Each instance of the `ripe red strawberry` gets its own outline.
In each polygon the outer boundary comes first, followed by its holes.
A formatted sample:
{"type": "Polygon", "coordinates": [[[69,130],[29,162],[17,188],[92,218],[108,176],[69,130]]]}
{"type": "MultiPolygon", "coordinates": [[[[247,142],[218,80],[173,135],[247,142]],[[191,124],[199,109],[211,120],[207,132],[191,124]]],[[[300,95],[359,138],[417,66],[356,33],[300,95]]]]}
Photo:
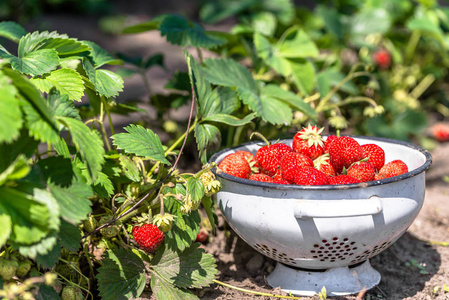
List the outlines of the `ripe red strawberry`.
{"type": "Polygon", "coordinates": [[[158,229],[158,227],[152,224],[145,224],[141,226],[133,226],[132,233],[136,242],[139,246],[141,248],[145,251],[149,253],[153,253],[159,245],[163,242],[164,236],[163,232],[158,229]]]}
{"type": "Polygon", "coordinates": [[[260,173],[260,168],[258,163],[257,162],[255,155],[248,151],[241,150],[236,152],[235,153],[240,155],[244,157],[248,162],[250,166],[252,173],[260,173]]]}
{"type": "Polygon", "coordinates": [[[372,164],[368,162],[356,162],[348,169],[347,174],[348,175],[357,179],[361,181],[362,182],[367,182],[373,180],[375,175],[375,170],[372,164]]]}
{"type": "Polygon", "coordinates": [[[358,142],[354,139],[350,137],[346,136],[342,136],[335,139],[330,145],[329,150],[330,161],[338,175],[342,172],[343,168],[349,168],[350,165],[362,159],[363,157],[362,153],[362,149],[358,142]]]}
{"type": "Polygon", "coordinates": [[[441,123],[437,123],[432,127],[432,131],[434,138],[441,142],[444,142],[449,141],[449,124],[441,123]]]}
{"type": "Polygon", "coordinates": [[[329,183],[330,185],[349,184],[356,183],[360,183],[361,181],[355,178],[348,175],[346,175],[342,174],[344,175],[340,175],[333,177],[329,178],[329,183]]]}
{"type": "Polygon", "coordinates": [[[207,233],[203,231],[200,231],[197,235],[195,242],[206,243],[206,242],[208,238],[209,237],[207,233]]]}
{"type": "Polygon", "coordinates": [[[297,170],[294,182],[298,185],[327,185],[329,180],[329,177],[324,173],[312,167],[307,167],[307,166],[301,168],[297,170]]]}
{"type": "Polygon", "coordinates": [[[278,170],[274,176],[273,177],[274,182],[280,184],[291,184],[293,183],[286,180],[282,177],[282,174],[281,169],[278,169],[278,170]]]}
{"type": "Polygon", "coordinates": [[[299,169],[306,166],[313,167],[313,161],[309,157],[297,152],[292,152],[284,154],[281,158],[280,163],[280,167],[282,178],[288,181],[293,182],[295,181],[295,177],[298,170],[299,169]]]}
{"type": "Polygon", "coordinates": [[[336,135],[330,135],[326,138],[325,143],[325,153],[328,153],[329,152],[329,148],[331,144],[337,137],[336,135]]]}
{"type": "Polygon", "coordinates": [[[401,160],[394,160],[386,164],[380,169],[378,174],[375,177],[376,180],[385,179],[383,178],[388,178],[400,175],[408,172],[408,166],[401,160]]]}
{"type": "Polygon", "coordinates": [[[385,153],[383,149],[379,146],[375,144],[365,144],[361,146],[364,159],[368,158],[367,162],[371,163],[376,171],[379,171],[383,166],[385,162],[385,153]]]}
{"type": "Polygon", "coordinates": [[[228,155],[222,160],[218,166],[218,168],[227,174],[238,177],[248,179],[251,174],[251,168],[247,160],[240,154],[233,153],[228,155]]]}
{"type": "Polygon", "coordinates": [[[308,125],[310,126],[303,128],[298,132],[295,135],[292,142],[292,147],[294,151],[305,155],[309,157],[313,160],[324,153],[324,141],[321,134],[324,128],[319,129],[317,126],[308,125]]]}
{"type": "Polygon", "coordinates": [[[259,174],[253,174],[248,178],[251,180],[262,182],[269,182],[273,183],[276,181],[273,178],[267,175],[262,173],[257,173],[259,174]]]}
{"type": "Polygon", "coordinates": [[[374,62],[380,69],[387,69],[390,67],[391,61],[391,54],[385,49],[379,49],[379,50],[375,52],[373,56],[374,62]]]}
{"type": "Polygon", "coordinates": [[[329,154],[326,153],[317,158],[313,161],[313,164],[315,168],[321,171],[327,175],[331,177],[334,176],[336,176],[336,173],[333,167],[330,162],[329,154]]]}
{"type": "Polygon", "coordinates": [[[274,176],[279,168],[280,166],[280,161],[281,157],[285,154],[293,151],[291,147],[285,144],[281,143],[275,143],[277,144],[272,144],[264,146],[258,149],[256,156],[257,161],[262,171],[266,174],[270,176],[274,176]]]}

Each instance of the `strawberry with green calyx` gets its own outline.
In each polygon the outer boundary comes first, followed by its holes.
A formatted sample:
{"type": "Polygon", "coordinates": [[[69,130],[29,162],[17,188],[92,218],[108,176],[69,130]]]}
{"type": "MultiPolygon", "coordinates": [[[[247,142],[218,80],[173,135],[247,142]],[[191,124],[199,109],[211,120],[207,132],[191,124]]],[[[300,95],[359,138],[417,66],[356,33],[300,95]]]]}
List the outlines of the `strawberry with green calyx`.
{"type": "Polygon", "coordinates": [[[0,276],[3,280],[8,281],[12,279],[16,274],[16,272],[19,266],[19,264],[16,258],[14,257],[0,257],[0,276]]]}
{"type": "Polygon", "coordinates": [[[280,161],[281,157],[285,154],[294,151],[291,147],[283,143],[278,143],[272,144],[263,136],[259,132],[255,132],[251,135],[251,139],[255,135],[261,138],[266,144],[266,145],[259,148],[256,153],[256,159],[263,173],[264,173],[271,177],[275,175],[278,170],[280,166],[280,161]]]}
{"type": "Polygon", "coordinates": [[[248,179],[251,174],[251,168],[247,160],[239,154],[233,153],[228,155],[219,163],[218,168],[223,172],[227,174],[241,178],[248,179]]]}
{"type": "MultiPolygon", "coordinates": [[[[118,225],[113,224],[109,224],[111,225],[104,227],[100,229],[100,233],[106,238],[111,238],[115,236],[119,233],[120,230],[118,225]]],[[[99,222],[99,226],[101,226],[107,223],[113,219],[113,216],[111,215],[106,215],[102,217],[101,217],[99,222]]]]}
{"type": "Polygon", "coordinates": [[[62,291],[61,295],[61,299],[64,300],[81,300],[84,298],[82,293],[80,289],[74,286],[70,285],[71,286],[65,286],[62,291]]]}
{"type": "Polygon", "coordinates": [[[322,155],[314,160],[313,159],[313,164],[315,168],[321,171],[326,174],[326,175],[331,177],[336,176],[336,173],[334,168],[333,167],[330,162],[329,154],[327,153],[326,153],[322,155]]]}
{"type": "Polygon", "coordinates": [[[83,222],[84,230],[89,233],[93,231],[97,228],[98,224],[97,220],[92,216],[90,216],[83,222]]]}
{"type": "Polygon", "coordinates": [[[341,174],[343,168],[348,168],[355,162],[360,161],[363,157],[362,149],[359,143],[354,139],[350,137],[346,136],[336,137],[329,147],[329,151],[330,161],[335,170],[337,174],[341,174]]]}
{"type": "Polygon", "coordinates": [[[327,185],[329,181],[329,177],[324,173],[318,170],[313,167],[309,167],[307,166],[299,169],[297,171],[294,182],[298,185],[327,185]]]}
{"type": "Polygon", "coordinates": [[[367,162],[371,163],[375,169],[376,173],[377,172],[384,166],[385,162],[385,153],[383,149],[379,146],[375,144],[363,144],[365,145],[361,145],[363,157],[365,159],[367,159],[367,162]]]}
{"type": "Polygon", "coordinates": [[[401,160],[394,160],[384,165],[375,176],[375,180],[379,180],[396,176],[403,174],[408,172],[408,166],[401,160]]]}
{"type": "Polygon", "coordinates": [[[203,171],[199,177],[204,186],[205,194],[206,198],[211,196],[219,191],[221,187],[221,183],[217,180],[214,174],[209,170],[205,170],[207,171],[203,171]]]}
{"type": "Polygon", "coordinates": [[[164,234],[158,227],[153,224],[146,223],[141,226],[137,226],[137,225],[133,227],[132,232],[134,239],[138,245],[143,250],[148,253],[154,253],[158,246],[163,242],[164,238],[164,234]]]}
{"type": "Polygon", "coordinates": [[[318,128],[317,126],[313,126],[309,124],[308,127],[304,127],[298,132],[294,135],[292,143],[292,147],[294,151],[302,154],[307,156],[313,160],[323,154],[325,149],[325,145],[324,140],[321,134],[324,128],[318,128]]]}
{"type": "Polygon", "coordinates": [[[249,180],[252,180],[262,182],[266,182],[275,183],[275,180],[271,177],[263,173],[259,173],[257,174],[252,174],[249,178],[249,180]]]}
{"type": "MultiPolygon", "coordinates": [[[[167,232],[171,229],[174,219],[175,216],[172,216],[174,215],[167,213],[162,214],[158,214],[153,217],[152,223],[158,227],[162,232],[167,232]]],[[[162,208],[162,203],[161,206],[162,208]]]]}
{"type": "Polygon", "coordinates": [[[361,181],[362,182],[367,182],[373,180],[375,175],[375,170],[374,166],[370,163],[361,161],[362,162],[357,162],[351,165],[349,169],[347,171],[347,175],[348,175],[361,181]]]}
{"type": "Polygon", "coordinates": [[[248,151],[240,150],[236,152],[235,153],[240,155],[244,157],[248,162],[250,166],[251,170],[252,173],[255,174],[260,173],[260,167],[255,156],[255,155],[248,151]]]}
{"type": "Polygon", "coordinates": [[[313,167],[313,162],[311,158],[307,156],[297,152],[291,152],[284,154],[281,158],[280,163],[280,167],[282,178],[288,181],[293,182],[295,181],[295,176],[299,169],[306,166],[313,167]]]}
{"type": "Polygon", "coordinates": [[[333,177],[329,178],[329,184],[332,185],[349,184],[356,183],[360,183],[361,181],[355,178],[348,175],[346,175],[342,174],[344,175],[340,175],[333,177]]]}

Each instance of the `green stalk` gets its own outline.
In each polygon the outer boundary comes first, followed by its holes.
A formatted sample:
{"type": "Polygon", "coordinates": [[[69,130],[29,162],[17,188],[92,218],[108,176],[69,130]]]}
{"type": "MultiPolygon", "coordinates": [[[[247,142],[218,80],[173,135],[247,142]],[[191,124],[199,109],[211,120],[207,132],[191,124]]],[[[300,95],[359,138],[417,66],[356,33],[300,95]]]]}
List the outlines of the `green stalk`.
{"type": "Polygon", "coordinates": [[[109,151],[111,150],[111,146],[110,145],[103,122],[104,116],[103,110],[105,106],[104,99],[105,98],[101,97],[100,115],[100,117],[98,121],[106,145],[109,151]]]}
{"type": "Polygon", "coordinates": [[[418,30],[414,30],[409,40],[406,48],[405,49],[405,55],[406,61],[410,61],[412,58],[414,54],[417,47],[419,41],[421,37],[421,34],[418,30]]]}
{"type": "Polygon", "coordinates": [[[414,88],[410,94],[410,96],[416,99],[420,97],[430,86],[435,80],[435,76],[433,74],[429,74],[425,76],[418,85],[414,88]]]}
{"type": "Polygon", "coordinates": [[[256,295],[271,297],[287,299],[301,299],[300,297],[290,296],[286,296],[273,294],[267,293],[258,292],[246,289],[233,286],[217,280],[214,280],[212,281],[223,286],[228,287],[232,289],[256,295]]]}

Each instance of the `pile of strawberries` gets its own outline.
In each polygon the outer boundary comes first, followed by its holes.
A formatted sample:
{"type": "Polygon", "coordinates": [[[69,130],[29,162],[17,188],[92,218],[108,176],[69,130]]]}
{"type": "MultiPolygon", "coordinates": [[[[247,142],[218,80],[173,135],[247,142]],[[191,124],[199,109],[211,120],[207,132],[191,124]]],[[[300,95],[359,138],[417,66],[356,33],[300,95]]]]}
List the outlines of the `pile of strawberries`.
{"type": "Polygon", "coordinates": [[[361,145],[353,138],[346,136],[339,136],[331,135],[324,139],[321,134],[323,129],[310,125],[301,129],[293,138],[292,146],[282,143],[267,144],[258,149],[256,155],[246,151],[238,151],[228,155],[219,163],[218,168],[223,172],[233,176],[257,181],[284,184],[311,185],[330,185],[360,183],[392,177],[408,172],[408,166],[401,160],[394,160],[385,164],[385,152],[381,147],[375,144],[367,144],[361,145]]]}

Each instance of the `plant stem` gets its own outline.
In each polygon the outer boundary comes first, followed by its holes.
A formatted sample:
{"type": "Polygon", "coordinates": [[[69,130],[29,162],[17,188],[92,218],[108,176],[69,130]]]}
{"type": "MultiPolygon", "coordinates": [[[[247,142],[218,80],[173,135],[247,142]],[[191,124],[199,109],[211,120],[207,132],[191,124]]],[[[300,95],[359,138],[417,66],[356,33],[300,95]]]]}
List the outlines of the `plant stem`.
{"type": "Polygon", "coordinates": [[[248,293],[256,295],[271,297],[287,299],[301,299],[300,297],[290,296],[286,296],[273,294],[267,293],[258,292],[250,290],[237,287],[233,286],[217,280],[214,280],[212,281],[223,286],[228,287],[232,289],[248,293]]]}
{"type": "Polygon", "coordinates": [[[106,131],[103,123],[104,115],[103,110],[105,106],[104,99],[105,98],[101,97],[100,115],[98,122],[100,126],[101,131],[105,141],[105,143],[109,152],[111,149],[111,148],[106,131]]]}
{"type": "Polygon", "coordinates": [[[433,74],[429,74],[425,76],[418,85],[414,88],[410,94],[410,96],[416,99],[420,97],[424,92],[426,90],[430,87],[430,85],[435,81],[435,77],[433,74]]]}
{"type": "Polygon", "coordinates": [[[112,121],[110,112],[109,107],[107,104],[107,100],[103,97],[101,98],[104,99],[105,103],[105,110],[107,114],[108,117],[108,121],[110,125],[111,135],[114,135],[115,133],[112,121]]]}
{"type": "Polygon", "coordinates": [[[405,49],[405,57],[406,61],[410,61],[415,51],[421,36],[421,34],[418,30],[414,30],[409,40],[406,48],[405,49]]]}

